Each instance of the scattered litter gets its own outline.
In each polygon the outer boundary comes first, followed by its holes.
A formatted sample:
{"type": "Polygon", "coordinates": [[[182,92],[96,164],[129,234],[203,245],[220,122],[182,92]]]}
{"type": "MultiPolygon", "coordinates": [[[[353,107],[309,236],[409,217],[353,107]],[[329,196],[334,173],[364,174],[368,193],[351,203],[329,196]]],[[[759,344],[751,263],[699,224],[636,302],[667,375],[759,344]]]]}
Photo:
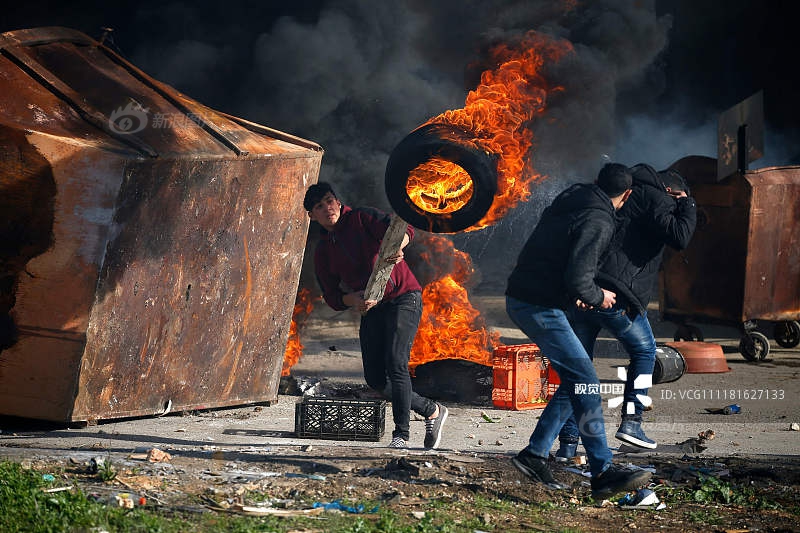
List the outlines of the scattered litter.
{"type": "Polygon", "coordinates": [[[412,514],[412,516],[420,520],[425,518],[426,514],[424,511],[414,511],[410,514],[412,514]]]}
{"type": "Polygon", "coordinates": [[[55,479],[55,477],[51,474],[43,474],[42,477],[43,481],[49,482],[53,482],[55,479]]]}
{"type": "Polygon", "coordinates": [[[52,493],[64,491],[73,489],[72,488],[72,486],[65,486],[61,487],[57,487],[46,489],[42,488],[43,492],[48,493],[52,493]]]}
{"type": "Polygon", "coordinates": [[[692,437],[682,442],[677,444],[684,453],[700,453],[706,449],[707,449],[706,442],[715,438],[715,432],[711,429],[707,429],[707,430],[700,432],[697,437],[692,437]]]}
{"type": "Polygon", "coordinates": [[[653,491],[649,489],[641,489],[635,492],[627,494],[617,502],[618,506],[623,509],[652,508],[658,510],[666,508],[665,504],[661,503],[659,499],[653,491]]]}
{"type": "Polygon", "coordinates": [[[98,456],[91,459],[89,467],[90,473],[94,474],[98,473],[102,469],[110,467],[110,459],[98,456]]]}
{"type": "Polygon", "coordinates": [[[698,438],[701,439],[707,440],[711,440],[715,438],[715,433],[712,429],[708,429],[699,433],[698,434],[698,438]]]}
{"type": "Polygon", "coordinates": [[[156,463],[161,462],[166,462],[170,461],[172,457],[169,453],[163,451],[156,448],[153,448],[147,451],[147,461],[156,463]]]}
{"type": "Polygon", "coordinates": [[[577,474],[586,477],[591,477],[591,473],[589,471],[585,471],[577,468],[571,467],[564,468],[564,472],[565,471],[577,474]]]}
{"type": "Polygon", "coordinates": [[[283,475],[288,478],[300,478],[316,480],[321,481],[326,481],[326,477],[322,475],[315,474],[295,473],[288,473],[288,472],[283,475]]]}
{"type": "Polygon", "coordinates": [[[228,510],[242,514],[253,516],[264,516],[268,515],[288,517],[305,516],[313,516],[318,515],[324,512],[324,508],[291,510],[285,509],[279,509],[263,507],[247,506],[236,504],[231,506],[228,510]]]}
{"type": "Polygon", "coordinates": [[[587,463],[587,457],[583,455],[577,455],[572,458],[572,462],[577,465],[586,465],[587,463]]]}
{"type": "Polygon", "coordinates": [[[378,512],[379,508],[377,505],[368,511],[365,511],[364,504],[359,504],[355,507],[342,504],[340,500],[333,500],[335,501],[326,503],[320,502],[315,502],[312,507],[315,508],[321,508],[325,510],[336,510],[343,511],[355,514],[360,514],[364,513],[373,514],[378,512]]]}
{"type": "Polygon", "coordinates": [[[309,444],[302,447],[301,450],[304,452],[310,452],[313,448],[313,446],[309,444]]]}
{"type": "Polygon", "coordinates": [[[486,421],[491,423],[495,423],[495,419],[494,421],[485,411],[481,411],[481,417],[486,421]]]}
{"type": "Polygon", "coordinates": [[[115,495],[115,500],[118,506],[123,508],[130,509],[134,508],[134,501],[128,493],[120,493],[115,495]]]}
{"type": "Polygon", "coordinates": [[[708,413],[715,414],[723,414],[728,415],[733,414],[737,414],[741,412],[741,407],[737,404],[733,404],[720,408],[704,408],[708,413]]]}
{"type": "Polygon", "coordinates": [[[790,428],[788,428],[792,431],[800,431],[800,423],[797,423],[795,422],[790,424],[790,428]]]}

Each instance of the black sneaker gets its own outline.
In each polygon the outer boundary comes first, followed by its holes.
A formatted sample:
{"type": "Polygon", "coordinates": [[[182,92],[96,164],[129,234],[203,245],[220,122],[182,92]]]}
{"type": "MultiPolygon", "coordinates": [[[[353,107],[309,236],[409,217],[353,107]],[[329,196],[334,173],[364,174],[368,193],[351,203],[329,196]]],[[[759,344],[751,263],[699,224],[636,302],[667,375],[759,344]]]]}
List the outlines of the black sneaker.
{"type": "Polygon", "coordinates": [[[592,497],[597,500],[606,499],[619,492],[635,490],[648,483],[651,477],[651,473],[645,470],[634,467],[624,467],[619,465],[611,464],[605,471],[591,479],[592,497]]]}
{"type": "Polygon", "coordinates": [[[426,429],[424,441],[424,447],[428,449],[433,449],[438,448],[441,440],[442,430],[449,413],[446,407],[442,404],[438,404],[439,414],[436,418],[425,420],[426,429]]]}
{"type": "Polygon", "coordinates": [[[513,465],[520,471],[533,481],[541,483],[553,490],[562,490],[568,487],[555,480],[549,467],[546,459],[535,456],[525,449],[520,452],[511,460],[513,465]]]}

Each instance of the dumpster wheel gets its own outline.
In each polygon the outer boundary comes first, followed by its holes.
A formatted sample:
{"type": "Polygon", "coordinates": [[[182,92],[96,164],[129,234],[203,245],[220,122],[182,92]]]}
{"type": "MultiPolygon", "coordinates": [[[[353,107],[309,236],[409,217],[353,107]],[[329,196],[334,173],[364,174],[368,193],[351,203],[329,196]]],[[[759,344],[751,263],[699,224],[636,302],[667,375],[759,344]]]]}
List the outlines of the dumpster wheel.
{"type": "Polygon", "coordinates": [[[773,336],[777,343],[784,348],[793,348],[799,344],[800,344],[800,323],[797,321],[785,321],[783,322],[778,322],[775,324],[773,336]]]}
{"type": "Polygon", "coordinates": [[[702,342],[705,340],[701,330],[695,326],[686,324],[679,325],[674,334],[674,341],[695,341],[702,342]]]}
{"type": "Polygon", "coordinates": [[[759,362],[764,360],[767,356],[769,352],[769,340],[765,335],[757,331],[751,331],[745,333],[741,338],[739,346],[739,350],[745,359],[752,362],[759,362]]]}

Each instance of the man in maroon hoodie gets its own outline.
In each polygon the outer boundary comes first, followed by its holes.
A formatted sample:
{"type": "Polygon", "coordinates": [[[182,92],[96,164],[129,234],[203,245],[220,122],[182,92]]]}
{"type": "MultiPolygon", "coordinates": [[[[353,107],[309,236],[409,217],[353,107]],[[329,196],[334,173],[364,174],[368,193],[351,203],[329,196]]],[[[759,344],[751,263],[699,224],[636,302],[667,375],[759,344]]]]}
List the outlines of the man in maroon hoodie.
{"type": "Polygon", "coordinates": [[[403,249],[414,236],[413,228],[409,225],[399,250],[385,260],[394,265],[382,299],[378,301],[364,299],[364,292],[377,258],[382,239],[390,223],[389,215],[371,208],[354,208],[341,204],[329,183],[322,182],[309,186],[304,199],[304,206],[312,220],[320,225],[322,235],[314,256],[315,273],[327,304],[335,310],[356,309],[362,314],[359,333],[365,382],[372,388],[391,401],[395,426],[390,447],[407,449],[410,438],[410,409],[425,418],[426,428],[424,443],[425,448],[433,449],[439,447],[443,426],[449,412],[445,406],[419,395],[413,391],[408,367],[410,352],[418,327],[422,309],[421,286],[403,259],[403,249]]]}

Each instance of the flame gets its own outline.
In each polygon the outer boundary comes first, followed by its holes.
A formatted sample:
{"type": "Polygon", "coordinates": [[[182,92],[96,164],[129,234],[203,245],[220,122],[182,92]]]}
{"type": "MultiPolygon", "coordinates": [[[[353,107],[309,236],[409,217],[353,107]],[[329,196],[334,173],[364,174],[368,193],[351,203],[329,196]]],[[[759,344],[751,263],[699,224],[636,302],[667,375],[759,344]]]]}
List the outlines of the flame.
{"type": "MultiPolygon", "coordinates": [[[[529,185],[541,177],[535,170],[525,171],[526,156],[533,143],[533,134],[528,126],[531,120],[544,113],[548,93],[563,91],[562,87],[549,87],[542,74],[542,68],[548,62],[554,62],[573,49],[569,41],[558,41],[538,33],[528,32],[516,44],[502,43],[492,48],[491,59],[498,67],[482,72],[479,86],[468,93],[464,108],[446,111],[425,123],[441,123],[457,126],[470,132],[474,137],[473,142],[486,152],[497,156],[497,191],[493,204],[483,218],[465,231],[473,231],[489,226],[501,218],[513,207],[530,196],[529,185]]],[[[471,195],[472,180],[465,170],[454,164],[434,158],[411,171],[407,185],[408,196],[421,208],[434,213],[446,213],[456,211],[464,205],[471,195]],[[456,203],[452,206],[447,205],[452,201],[456,203]]]]}
{"type": "Polygon", "coordinates": [[[313,309],[313,304],[310,295],[311,291],[307,288],[303,288],[298,293],[294,307],[293,312],[289,335],[285,352],[281,376],[286,376],[290,375],[290,370],[299,360],[302,355],[304,347],[299,338],[299,330],[307,319],[313,309]]]}
{"type": "Polygon", "coordinates": [[[465,285],[473,275],[474,270],[470,256],[466,253],[456,249],[451,241],[444,236],[420,236],[426,251],[419,254],[426,266],[434,269],[433,281],[425,285],[422,296],[423,308],[419,328],[411,352],[409,367],[412,373],[418,365],[440,359],[464,359],[491,367],[493,349],[500,344],[499,333],[488,331],[479,312],[470,303],[465,285]]]}
{"type": "Polygon", "coordinates": [[[415,168],[409,176],[406,185],[406,191],[412,202],[422,209],[435,214],[451,213],[463,208],[472,197],[473,185],[472,179],[464,169],[455,163],[439,159],[432,159],[415,168]]]}

